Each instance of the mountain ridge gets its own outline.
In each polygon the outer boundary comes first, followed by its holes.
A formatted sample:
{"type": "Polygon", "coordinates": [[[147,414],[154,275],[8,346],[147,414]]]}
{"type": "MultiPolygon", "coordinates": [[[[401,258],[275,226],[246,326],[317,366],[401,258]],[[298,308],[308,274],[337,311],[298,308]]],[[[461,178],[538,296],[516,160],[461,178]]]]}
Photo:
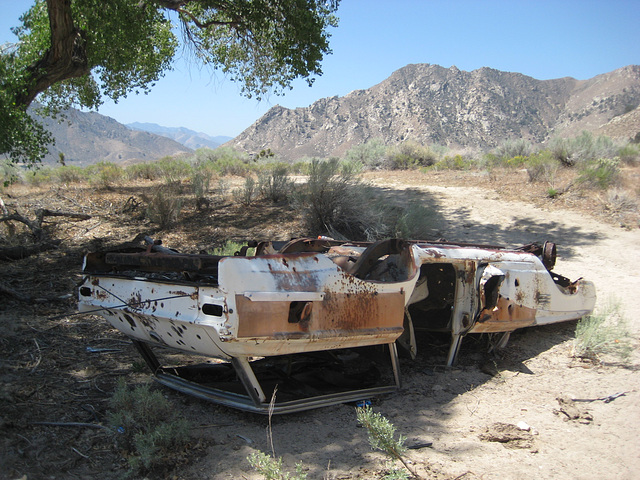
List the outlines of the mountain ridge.
{"type": "Polygon", "coordinates": [[[165,156],[170,156],[192,152],[192,150],[171,139],[147,132],[131,130],[111,117],[105,116],[95,112],[84,112],[72,108],[64,111],[60,119],[38,116],[33,108],[30,113],[51,133],[55,140],[55,144],[49,146],[49,152],[43,159],[43,164],[54,164],[59,161],[61,153],[64,157],[65,163],[69,165],[85,166],[102,161],[117,163],[155,160],[165,156]]]}
{"type": "Polygon", "coordinates": [[[130,129],[140,131],[144,131],[170,138],[187,147],[193,150],[200,148],[209,148],[214,149],[222,144],[232,140],[232,137],[224,136],[217,136],[213,137],[205,133],[192,130],[185,127],[166,127],[155,123],[141,122],[134,122],[125,125],[130,129]]]}
{"type": "Polygon", "coordinates": [[[289,161],[304,156],[341,156],[352,147],[375,138],[389,144],[410,140],[425,144],[439,144],[454,148],[490,149],[509,139],[523,138],[535,144],[541,144],[555,136],[575,136],[584,130],[597,132],[612,131],[618,136],[632,137],[637,133],[618,125],[617,129],[605,129],[608,123],[638,108],[640,101],[640,66],[631,65],[585,80],[577,80],[571,77],[546,80],[538,80],[520,73],[506,72],[484,67],[470,72],[428,64],[410,64],[395,71],[385,80],[367,89],[353,91],[346,95],[322,98],[307,107],[291,109],[276,105],[242,133],[226,144],[250,153],[268,148],[289,161]]]}

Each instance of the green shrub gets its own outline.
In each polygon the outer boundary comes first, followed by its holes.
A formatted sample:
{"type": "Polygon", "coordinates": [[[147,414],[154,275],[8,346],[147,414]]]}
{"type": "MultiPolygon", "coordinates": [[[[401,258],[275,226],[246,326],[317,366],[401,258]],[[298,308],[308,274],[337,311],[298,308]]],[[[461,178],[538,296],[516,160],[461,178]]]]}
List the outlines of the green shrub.
{"type": "Polygon", "coordinates": [[[7,159],[0,159],[0,191],[5,188],[14,183],[18,182],[20,179],[20,173],[18,169],[15,164],[7,159]]]}
{"type": "Polygon", "coordinates": [[[589,315],[579,320],[576,326],[573,356],[597,361],[604,355],[610,355],[622,361],[627,361],[633,350],[632,338],[625,320],[620,310],[620,302],[610,301],[600,312],[589,315]]]}
{"type": "Polygon", "coordinates": [[[193,171],[190,180],[191,189],[195,197],[198,199],[204,198],[207,194],[210,188],[212,177],[212,173],[208,168],[204,167],[197,167],[193,169],[193,171]]]}
{"type": "Polygon", "coordinates": [[[51,181],[51,177],[54,170],[48,167],[41,167],[39,168],[35,168],[29,171],[24,173],[24,180],[29,184],[34,186],[38,186],[51,181]]]}
{"type": "Polygon", "coordinates": [[[372,192],[370,187],[362,182],[360,176],[353,174],[349,165],[344,169],[336,158],[325,161],[314,160],[311,165],[311,171],[307,181],[294,195],[294,204],[302,213],[306,229],[310,235],[329,235],[335,238],[345,238],[353,240],[373,240],[389,235],[391,228],[385,223],[384,212],[372,202],[372,192]]]}
{"type": "Polygon", "coordinates": [[[104,189],[110,189],[124,178],[124,170],[119,166],[111,162],[102,161],[90,166],[85,169],[85,172],[91,185],[97,188],[104,189]]]}
{"type": "Polygon", "coordinates": [[[346,152],[345,156],[345,160],[354,162],[358,162],[366,168],[377,168],[382,166],[385,159],[386,147],[381,139],[376,138],[359,145],[356,145],[346,152]]]}
{"type": "Polygon", "coordinates": [[[529,142],[523,139],[517,139],[515,140],[505,140],[496,150],[496,155],[506,161],[515,157],[527,157],[533,153],[533,147],[529,142]]]}
{"type": "Polygon", "coordinates": [[[427,239],[432,237],[434,231],[437,227],[436,214],[434,210],[414,201],[406,208],[400,210],[397,214],[394,236],[398,238],[411,239],[427,239]]]}
{"type": "Polygon", "coordinates": [[[637,165],[640,161],[640,149],[637,144],[628,143],[618,149],[617,155],[622,163],[629,165],[637,165]]]}
{"type": "Polygon", "coordinates": [[[340,161],[340,168],[342,176],[360,176],[365,170],[365,166],[360,161],[347,159],[340,161]]]}
{"type": "Polygon", "coordinates": [[[125,170],[127,177],[132,180],[142,179],[143,180],[156,180],[162,177],[162,173],[160,164],[156,162],[145,162],[127,166],[125,170]]]}
{"type": "Polygon", "coordinates": [[[434,168],[441,170],[468,170],[474,167],[474,163],[472,160],[465,158],[460,154],[456,154],[454,157],[446,156],[435,164],[434,168]]]}
{"type": "Polygon", "coordinates": [[[583,162],[580,167],[580,172],[576,182],[586,187],[597,188],[605,190],[611,186],[618,182],[620,174],[619,163],[617,160],[602,158],[594,161],[583,162]]]}
{"type": "Polygon", "coordinates": [[[214,150],[206,148],[196,150],[193,161],[196,166],[204,166],[214,172],[222,176],[234,175],[235,176],[247,176],[253,169],[249,157],[245,153],[239,152],[230,147],[219,147],[214,150]]]}
{"type": "MultiPolygon", "coordinates": [[[[211,255],[222,256],[235,256],[236,253],[240,252],[242,248],[245,244],[241,242],[237,242],[232,240],[227,240],[224,245],[212,249],[207,252],[211,255]]],[[[256,251],[255,250],[249,249],[248,252],[256,251]]],[[[253,255],[251,253],[247,253],[247,256],[253,255]]]]}
{"type": "MultiPolygon", "coordinates": [[[[406,451],[404,444],[406,438],[401,435],[396,439],[395,436],[395,426],[379,413],[374,413],[371,407],[365,407],[361,408],[356,408],[357,421],[366,428],[371,449],[383,451],[390,459],[400,461],[409,473],[415,478],[419,478],[415,471],[409,465],[403,457],[403,455],[406,451]]],[[[408,478],[407,475],[402,476],[397,469],[392,469],[391,476],[384,478],[408,478]]]]}
{"type": "Polygon", "coordinates": [[[162,229],[170,227],[178,220],[182,207],[182,201],[171,187],[165,185],[155,189],[155,193],[151,199],[147,209],[147,217],[151,222],[156,224],[162,229]]]}
{"type": "Polygon", "coordinates": [[[289,177],[288,168],[286,164],[270,164],[267,170],[261,171],[258,175],[258,188],[263,197],[270,200],[275,203],[287,200],[290,196],[292,192],[294,184],[289,177]]]}
{"type": "Polygon", "coordinates": [[[617,154],[619,149],[611,138],[602,135],[596,137],[591,133],[586,131],[572,139],[554,138],[549,143],[549,149],[558,161],[567,166],[573,166],[582,163],[592,162],[602,158],[613,159],[617,154]]]}
{"type": "Polygon", "coordinates": [[[480,158],[478,162],[478,167],[486,170],[490,171],[497,167],[503,166],[506,162],[500,157],[499,157],[494,153],[484,153],[480,158]]]}
{"type": "Polygon", "coordinates": [[[251,169],[248,161],[243,160],[239,158],[221,158],[215,162],[214,167],[219,174],[223,176],[246,176],[250,173],[251,169]]]}
{"type": "Polygon", "coordinates": [[[311,165],[312,159],[308,158],[303,158],[303,159],[294,163],[290,167],[290,173],[297,175],[309,175],[311,169],[311,165]]]}
{"type": "Polygon", "coordinates": [[[67,166],[62,166],[55,169],[52,173],[52,175],[58,183],[70,184],[77,183],[84,181],[86,177],[85,171],[82,167],[69,165],[67,166]]]}
{"type": "Polygon", "coordinates": [[[249,176],[245,178],[245,181],[243,186],[239,188],[232,191],[232,195],[235,201],[245,206],[249,206],[254,202],[256,198],[258,193],[258,189],[254,178],[249,176]]]}
{"type": "Polygon", "coordinates": [[[248,460],[251,466],[267,480],[304,480],[307,478],[307,474],[303,470],[303,465],[300,463],[296,463],[296,472],[293,474],[284,471],[282,458],[275,458],[259,451],[249,455],[248,460]]]}
{"type": "Polygon", "coordinates": [[[573,156],[572,148],[569,140],[564,138],[553,138],[549,143],[549,150],[555,159],[559,161],[562,165],[567,166],[573,166],[576,160],[573,156]]]}
{"type": "Polygon", "coordinates": [[[217,193],[221,196],[220,197],[224,199],[228,194],[229,192],[229,182],[228,180],[224,178],[220,178],[218,181],[217,189],[217,193]]]}
{"type": "Polygon", "coordinates": [[[167,184],[177,184],[181,182],[181,180],[188,178],[192,175],[193,171],[192,165],[186,160],[182,158],[170,157],[164,157],[156,162],[156,166],[159,170],[161,176],[167,184]]]}
{"type": "Polygon", "coordinates": [[[558,169],[561,167],[560,163],[553,155],[548,152],[544,152],[532,155],[524,162],[524,163],[528,176],[530,182],[545,182],[553,187],[558,169]]]}
{"type": "Polygon", "coordinates": [[[421,167],[425,167],[433,165],[438,161],[437,154],[431,150],[428,146],[423,146],[411,141],[406,141],[401,144],[388,149],[384,165],[384,168],[395,170],[400,169],[415,169],[421,167]]]}
{"type": "Polygon", "coordinates": [[[191,162],[195,165],[200,166],[205,164],[209,164],[214,162],[217,157],[226,147],[222,147],[217,149],[212,149],[207,147],[203,147],[196,150],[191,158],[191,162]]]}
{"type": "Polygon", "coordinates": [[[172,466],[175,461],[185,450],[189,436],[190,425],[186,420],[178,418],[177,413],[178,409],[173,405],[158,391],[152,391],[148,385],[139,386],[133,389],[128,388],[124,380],[120,379],[114,393],[109,402],[108,423],[114,430],[118,444],[128,453],[128,461],[132,474],[146,472],[172,466]]]}
{"type": "Polygon", "coordinates": [[[529,161],[529,157],[527,156],[517,155],[513,157],[511,157],[506,159],[505,165],[510,168],[521,168],[529,161]]]}

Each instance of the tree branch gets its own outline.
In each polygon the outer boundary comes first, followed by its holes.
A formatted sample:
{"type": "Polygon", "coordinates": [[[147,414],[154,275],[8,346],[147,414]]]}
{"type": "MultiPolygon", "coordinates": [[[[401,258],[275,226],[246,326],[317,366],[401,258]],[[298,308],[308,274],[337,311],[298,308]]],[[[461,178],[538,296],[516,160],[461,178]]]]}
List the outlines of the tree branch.
{"type": "Polygon", "coordinates": [[[30,220],[17,212],[10,215],[5,215],[0,217],[0,223],[15,221],[25,224],[29,229],[36,240],[38,241],[42,240],[43,236],[43,232],[41,226],[41,222],[34,222],[30,220]]]}
{"type": "Polygon", "coordinates": [[[211,26],[230,26],[236,28],[241,24],[237,21],[221,21],[211,20],[207,22],[202,23],[194,14],[186,10],[179,8],[179,9],[174,10],[182,15],[187,16],[197,27],[201,29],[205,29],[211,26]]]}

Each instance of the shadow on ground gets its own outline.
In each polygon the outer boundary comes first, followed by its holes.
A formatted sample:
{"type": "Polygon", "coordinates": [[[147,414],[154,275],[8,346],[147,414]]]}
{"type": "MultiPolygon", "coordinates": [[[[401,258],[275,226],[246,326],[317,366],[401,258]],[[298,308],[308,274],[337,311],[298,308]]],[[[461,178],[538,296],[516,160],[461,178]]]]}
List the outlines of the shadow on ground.
{"type": "MultiPolygon", "coordinates": [[[[124,466],[110,436],[93,428],[44,426],[33,422],[102,423],[117,379],[124,376],[129,383],[147,380],[133,367],[141,363],[132,346],[124,343],[124,337],[96,316],[74,316],[74,300],[53,304],[26,305],[14,299],[3,300],[0,306],[2,358],[0,376],[2,384],[0,424],[3,451],[0,478],[79,477],[93,476],[97,471],[103,479],[121,478],[124,466]]],[[[487,356],[484,341],[466,338],[457,368],[444,368],[448,338],[423,336],[417,361],[401,360],[404,385],[399,392],[371,400],[376,409],[383,412],[410,441],[431,441],[451,417],[450,403],[460,395],[492,380],[503,368],[529,375],[525,361],[573,337],[572,323],[517,331],[506,351],[498,357],[487,356]]],[[[275,450],[290,464],[301,461],[310,468],[310,477],[319,479],[327,469],[359,472],[368,465],[370,451],[364,430],[357,428],[353,405],[338,405],[318,410],[282,416],[272,422],[275,450]]],[[[254,450],[271,451],[265,432],[267,417],[238,412],[163,389],[183,415],[194,423],[193,435],[207,445],[207,455],[178,470],[181,479],[223,478],[251,471],[245,457],[254,450]]],[[[516,246],[549,239],[559,244],[565,257],[573,255],[576,247],[600,240],[597,234],[551,220],[542,221],[526,216],[506,226],[496,222],[474,224],[469,209],[463,206],[450,213],[436,195],[421,191],[377,188],[375,193],[398,205],[417,201],[429,210],[432,239],[443,237],[450,241],[516,246]]],[[[64,239],[61,249],[2,266],[4,282],[31,295],[73,293],[80,277],[82,252],[96,245],[114,243],[109,235],[94,237],[85,234],[64,239]]],[[[260,228],[265,231],[282,216],[291,217],[298,214],[287,206],[255,206],[245,209],[216,204],[204,211],[185,214],[173,229],[198,236],[201,230],[212,231],[215,227],[260,228]]],[[[143,221],[143,206],[124,212],[127,196],[140,196],[140,189],[126,188],[117,203],[97,205],[103,210],[99,222],[131,230],[130,240],[147,227],[160,237],[172,231],[160,231],[143,221]]]]}

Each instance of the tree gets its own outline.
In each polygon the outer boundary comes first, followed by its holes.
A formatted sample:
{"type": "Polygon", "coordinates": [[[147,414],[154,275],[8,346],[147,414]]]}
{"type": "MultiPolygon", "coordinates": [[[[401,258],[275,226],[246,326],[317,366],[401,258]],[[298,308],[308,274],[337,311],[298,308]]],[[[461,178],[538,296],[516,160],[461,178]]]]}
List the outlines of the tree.
{"type": "Polygon", "coordinates": [[[44,115],[53,115],[70,106],[97,108],[105,96],[116,101],[132,93],[147,93],[158,79],[169,69],[180,44],[173,21],[181,27],[183,43],[190,48],[201,63],[219,70],[241,84],[243,95],[259,98],[268,92],[281,93],[298,77],[306,78],[311,85],[314,76],[322,73],[320,64],[324,56],[330,53],[328,28],[337,24],[335,15],[340,0],[45,0],[38,0],[21,18],[21,25],[12,31],[19,37],[17,44],[1,46],[0,55],[0,154],[8,154],[12,161],[38,162],[46,152],[52,137],[25,111],[37,97],[44,115]]]}

